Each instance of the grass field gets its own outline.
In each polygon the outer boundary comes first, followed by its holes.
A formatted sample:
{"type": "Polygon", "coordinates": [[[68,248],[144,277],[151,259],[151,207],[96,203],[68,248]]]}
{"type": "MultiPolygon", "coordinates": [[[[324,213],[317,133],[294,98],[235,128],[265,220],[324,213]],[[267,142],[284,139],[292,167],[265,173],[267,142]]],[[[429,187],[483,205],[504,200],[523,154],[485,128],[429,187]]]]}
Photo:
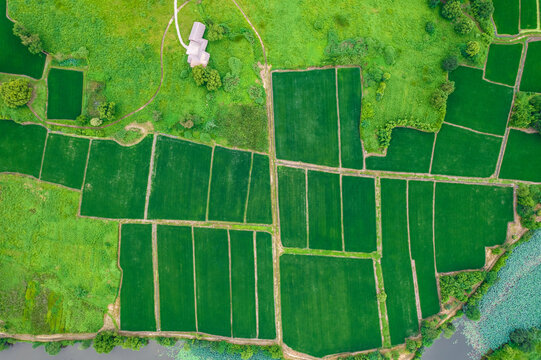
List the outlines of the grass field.
{"type": "Polygon", "coordinates": [[[504,44],[491,44],[485,70],[485,77],[489,80],[509,85],[514,87],[523,47],[522,43],[517,44],[512,44],[508,45],[504,44]]]}
{"type": "Polygon", "coordinates": [[[433,161],[432,174],[438,174],[475,177],[489,177],[494,173],[498,157],[502,139],[497,137],[479,134],[467,130],[444,124],[438,134],[435,148],[433,161]]]}
{"type": "Polygon", "coordinates": [[[33,176],[37,178],[39,175],[47,132],[44,127],[31,125],[23,126],[11,121],[4,121],[0,120],[0,172],[16,172],[33,176]]]}
{"type": "Polygon", "coordinates": [[[520,0],[520,29],[537,29],[537,15],[538,11],[537,6],[537,0],[520,0]]]}
{"type": "Polygon", "coordinates": [[[498,0],[493,0],[494,8],[493,18],[496,25],[498,35],[504,34],[511,35],[518,34],[519,30],[519,11],[520,1],[498,0]]]}
{"type": "Polygon", "coordinates": [[[428,173],[435,133],[429,133],[407,128],[395,128],[392,132],[391,142],[385,157],[375,156],[367,157],[366,164],[367,169],[403,172],[424,173],[428,173]]]}
{"type": "Polygon", "coordinates": [[[281,296],[284,343],[295,350],[318,357],[336,353],[365,350],[381,346],[374,274],[372,260],[366,260],[313,256],[291,255],[281,255],[280,261],[281,296]]]}
{"type": "Polygon", "coordinates": [[[122,270],[122,284],[120,296],[120,329],[130,331],[155,331],[156,327],[154,307],[154,286],[152,252],[152,225],[148,224],[123,224],[121,228],[121,233],[120,266],[122,270]]]}
{"type": "Polygon", "coordinates": [[[249,195],[246,213],[246,223],[267,224],[272,224],[273,221],[272,216],[271,191],[269,160],[268,156],[254,153],[252,166],[249,195]]]}
{"type": "Polygon", "coordinates": [[[322,165],[339,166],[337,105],[336,94],[336,81],[334,69],[273,73],[272,77],[276,144],[277,157],[281,159],[305,162],[322,165]]]}
{"type": "Polygon", "coordinates": [[[59,184],[76,189],[81,189],[83,181],[84,174],[89,147],[89,139],[73,137],[52,133],[48,135],[42,169],[41,178],[43,180],[59,184]]]}
{"type": "Polygon", "coordinates": [[[272,248],[272,239],[270,233],[256,232],[256,239],[257,274],[258,313],[259,333],[259,339],[276,339],[275,320],[274,297],[273,253],[272,248]]]}
{"type": "Polygon", "coordinates": [[[157,229],[159,277],[160,311],[160,323],[162,331],[196,331],[195,314],[194,283],[193,262],[192,231],[192,227],[182,227],[158,225],[157,229]]]}
{"type": "Polygon", "coordinates": [[[358,169],[363,169],[363,151],[360,134],[360,126],[361,106],[362,90],[360,68],[338,68],[337,73],[338,96],[339,102],[340,134],[341,152],[341,161],[342,167],[358,169]]]}
{"type": "Polygon", "coordinates": [[[194,228],[196,281],[197,313],[198,330],[204,333],[225,336],[232,336],[231,325],[229,259],[228,255],[229,251],[227,230],[206,228],[194,228]]]}
{"type": "Polygon", "coordinates": [[[467,67],[460,67],[449,75],[449,79],[455,82],[455,91],[449,96],[447,104],[447,113],[445,119],[446,122],[464,126],[479,131],[499,135],[503,135],[505,132],[507,121],[513,97],[513,89],[511,88],[487,82],[482,79],[483,71],[479,69],[475,69],[467,67]]]}
{"type": "Polygon", "coordinates": [[[383,250],[381,262],[382,266],[385,290],[387,296],[386,303],[390,328],[391,344],[395,345],[403,343],[405,338],[413,335],[418,332],[418,324],[413,279],[409,253],[408,243],[406,191],[406,181],[401,180],[381,179],[382,232],[383,250]]]}
{"type": "Polygon", "coordinates": [[[251,153],[247,152],[228,149],[221,147],[215,147],[214,152],[209,199],[208,220],[214,220],[243,222],[250,174],[251,161],[251,153]]]}
{"type": "Polygon", "coordinates": [[[195,220],[204,221],[206,216],[208,189],[212,148],[207,146],[162,136],[158,136],[156,145],[152,183],[152,188],[149,201],[148,217],[152,219],[164,219],[195,220]]]}
{"type": "Polygon", "coordinates": [[[48,89],[47,119],[64,119],[75,120],[81,114],[82,108],[83,91],[84,77],[83,72],[79,71],[67,70],[57,68],[53,68],[49,71],[47,81],[48,89]]]}
{"type": "Polygon", "coordinates": [[[520,91],[537,92],[541,93],[541,41],[537,41],[528,43],[528,48],[522,76],[520,86],[520,91]]]}
{"type": "Polygon", "coordinates": [[[308,198],[309,228],[309,247],[313,249],[338,250],[342,250],[341,209],[340,175],[322,172],[312,171],[308,171],[308,190],[307,194],[308,198]]]}
{"type": "Polygon", "coordinates": [[[507,223],[513,220],[513,187],[505,187],[443,183],[437,183],[435,198],[435,234],[436,262],[438,272],[446,272],[470,269],[478,269],[483,267],[485,263],[485,247],[501,244],[506,240],[507,223]]]}
{"type": "Polygon", "coordinates": [[[277,172],[278,176],[280,225],[281,241],[284,247],[292,247],[305,248],[307,245],[306,182],[306,174],[304,170],[300,169],[279,166],[277,172]]]}
{"type": "Polygon", "coordinates": [[[514,179],[530,181],[541,182],[541,161],[530,161],[533,154],[541,154],[541,136],[538,134],[529,134],[516,130],[511,129],[509,134],[500,172],[499,177],[507,179],[514,179]]]}
{"type": "Polygon", "coordinates": [[[432,204],[433,196],[434,183],[426,181],[409,181],[408,187],[409,223],[410,232],[411,254],[412,258],[415,262],[415,266],[422,316],[424,318],[430,317],[440,311],[440,305],[438,295],[437,282],[435,274],[433,239],[433,208],[432,204]]]}
{"type": "Polygon", "coordinates": [[[60,187],[13,175],[2,174],[0,178],[0,239],[0,305],[1,331],[14,334],[44,334],[97,332],[103,325],[103,318],[109,304],[114,302],[118,292],[120,273],[117,267],[118,225],[113,222],[76,217],[80,194],[60,187]]]}
{"type": "Polygon", "coordinates": [[[149,136],[136,145],[128,147],[119,146],[116,142],[108,140],[96,140],[92,143],[83,192],[81,206],[81,215],[94,216],[108,218],[119,218],[142,219],[144,215],[145,202],[152,142],[152,137],[149,136]]]}
{"type": "Polygon", "coordinates": [[[376,227],[375,186],[373,178],[366,178],[346,176],[342,176],[343,210],[343,225],[345,250],[355,252],[372,252],[377,250],[376,227]]]}

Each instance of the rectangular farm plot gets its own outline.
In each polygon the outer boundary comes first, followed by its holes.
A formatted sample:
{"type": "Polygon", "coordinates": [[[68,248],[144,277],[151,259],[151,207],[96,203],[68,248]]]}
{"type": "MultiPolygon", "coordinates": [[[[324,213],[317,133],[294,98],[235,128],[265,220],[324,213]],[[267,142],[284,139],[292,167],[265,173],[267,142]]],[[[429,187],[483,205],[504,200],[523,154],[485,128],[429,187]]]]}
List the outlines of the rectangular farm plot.
{"type": "Polygon", "coordinates": [[[509,134],[501,167],[499,177],[505,179],[513,179],[537,182],[541,182],[541,161],[538,160],[541,153],[541,135],[534,133],[526,133],[522,131],[511,129],[509,134]],[[537,156],[538,161],[529,161],[533,157],[537,156]]]}
{"type": "Polygon", "coordinates": [[[520,63],[523,47],[522,43],[508,45],[504,44],[491,44],[489,50],[485,71],[485,77],[489,80],[507,85],[514,86],[517,76],[517,74],[520,63]]]}
{"type": "Polygon", "coordinates": [[[435,134],[429,133],[407,128],[393,128],[390,145],[385,156],[371,156],[366,159],[366,163],[367,169],[402,172],[423,173],[428,173],[430,165],[432,150],[435,134]]]}
{"type": "Polygon", "coordinates": [[[537,29],[537,18],[538,14],[537,4],[537,0],[520,0],[520,29],[537,29]]]}
{"type": "Polygon", "coordinates": [[[279,72],[272,73],[274,112],[277,157],[281,159],[331,166],[339,166],[338,126],[337,109],[335,69],[322,70],[279,72]]]}
{"type": "Polygon", "coordinates": [[[129,147],[122,146],[113,141],[107,140],[96,140],[92,142],[81,204],[81,215],[111,218],[142,219],[144,214],[152,141],[152,137],[148,136],[136,145],[129,147]]]}
{"type": "Polygon", "coordinates": [[[47,133],[47,129],[41,126],[33,125],[20,125],[12,121],[4,120],[0,120],[0,172],[15,172],[30,175],[35,177],[39,177],[40,170],[47,133]]]}
{"type": "Polygon", "coordinates": [[[293,349],[316,357],[345,352],[353,352],[381,347],[381,340],[374,273],[372,260],[303,255],[281,255],[280,260],[281,298],[284,343],[293,349]]]}
{"type": "Polygon", "coordinates": [[[521,79],[520,88],[521,91],[534,92],[541,93],[541,41],[536,41],[534,42],[529,42],[528,44],[526,58],[522,75],[521,79]]]}
{"type": "Polygon", "coordinates": [[[204,221],[206,216],[207,203],[212,147],[162,136],[158,136],[156,144],[153,174],[152,179],[152,189],[149,200],[148,215],[149,219],[167,219],[204,221]]]}
{"type": "Polygon", "coordinates": [[[494,8],[493,18],[497,29],[497,34],[502,35],[513,35],[518,34],[519,30],[519,12],[520,0],[493,0],[494,8]]]}
{"type": "Polygon", "coordinates": [[[272,224],[273,220],[272,217],[271,194],[270,175],[269,160],[268,156],[254,153],[251,173],[250,188],[246,214],[246,223],[265,224],[272,224]]]}
{"type": "Polygon", "coordinates": [[[52,68],[49,72],[47,80],[48,89],[47,110],[47,119],[68,119],[73,120],[82,113],[82,102],[84,75],[82,71],[68,70],[56,68],[52,68]]]}
{"type": "Polygon", "coordinates": [[[513,221],[513,187],[471,185],[447,183],[437,183],[435,197],[435,236],[436,262],[438,272],[447,272],[471,269],[481,269],[485,264],[485,247],[501,244],[506,240],[507,223],[513,221]]]}
{"type": "Polygon", "coordinates": [[[292,247],[303,248],[307,247],[307,213],[306,190],[306,170],[279,166],[277,170],[278,176],[279,198],[280,230],[282,244],[286,247],[292,247]]]}
{"type": "Polygon", "coordinates": [[[154,304],[154,286],[152,252],[152,225],[148,224],[124,224],[121,228],[120,266],[122,270],[122,284],[120,298],[120,329],[128,331],[156,331],[154,304]]]}
{"type": "Polygon", "coordinates": [[[272,239],[270,233],[261,232],[257,232],[256,237],[257,280],[258,308],[258,319],[259,331],[258,338],[263,339],[276,339],[275,320],[274,297],[273,251],[272,246],[272,239]]]}
{"type": "Polygon", "coordinates": [[[80,138],[51,133],[48,137],[45,151],[44,160],[42,168],[41,179],[50,182],[59,184],[76,189],[80,189],[82,185],[83,181],[89,147],[90,140],[86,138],[80,138]]]}

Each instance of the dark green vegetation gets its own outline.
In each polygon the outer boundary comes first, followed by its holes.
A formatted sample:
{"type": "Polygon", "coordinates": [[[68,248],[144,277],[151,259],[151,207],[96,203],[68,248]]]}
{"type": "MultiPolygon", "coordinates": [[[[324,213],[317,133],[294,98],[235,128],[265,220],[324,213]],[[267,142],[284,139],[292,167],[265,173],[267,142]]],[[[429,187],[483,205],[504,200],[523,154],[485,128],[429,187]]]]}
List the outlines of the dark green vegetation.
{"type": "Polygon", "coordinates": [[[520,29],[537,29],[537,19],[538,13],[537,4],[537,0],[520,0],[520,29]]]}
{"type": "Polygon", "coordinates": [[[272,74],[275,131],[276,135],[276,147],[277,157],[281,159],[305,162],[322,165],[339,166],[337,105],[335,69],[320,70],[293,72],[276,72],[272,74]]]}
{"type": "Polygon", "coordinates": [[[407,128],[395,128],[392,132],[392,138],[385,157],[377,156],[371,156],[366,159],[366,165],[367,169],[403,172],[424,173],[428,173],[429,169],[435,133],[429,133],[407,128]]]}
{"type": "Polygon", "coordinates": [[[275,320],[274,297],[273,253],[272,244],[272,239],[270,233],[257,232],[256,237],[257,277],[258,310],[259,328],[259,339],[276,339],[275,320]]]}
{"type": "Polygon", "coordinates": [[[504,44],[491,44],[490,47],[485,70],[485,77],[489,80],[509,85],[514,87],[523,47],[522,43],[508,45],[504,44]]]}
{"type": "Polygon", "coordinates": [[[509,127],[515,127],[527,129],[531,127],[535,130],[539,132],[541,131],[541,94],[518,92],[516,97],[514,103],[509,123],[509,127]]]}
{"type": "Polygon", "coordinates": [[[521,80],[520,87],[521,91],[537,92],[541,93],[541,41],[537,41],[533,42],[528,43],[527,53],[521,80]]]}
{"type": "Polygon", "coordinates": [[[272,224],[273,221],[272,217],[271,194],[270,175],[269,160],[268,156],[255,153],[253,155],[251,175],[250,188],[247,207],[245,216],[246,216],[246,223],[267,224],[272,224]]]}
{"type": "Polygon", "coordinates": [[[195,220],[204,221],[206,214],[212,147],[162,136],[157,136],[152,181],[152,188],[149,200],[148,215],[149,219],[164,219],[195,220]]]}
{"type": "Polygon", "coordinates": [[[277,172],[278,176],[280,225],[281,241],[285,247],[294,247],[303,248],[307,247],[307,222],[306,189],[306,174],[305,170],[294,168],[279,166],[277,172]]]}
{"type": "Polygon", "coordinates": [[[108,218],[143,218],[146,194],[152,143],[152,137],[149,136],[133,147],[124,147],[111,140],[93,140],[91,147],[81,205],[81,215],[94,216],[108,218]]]}
{"type": "Polygon", "coordinates": [[[401,180],[381,179],[382,220],[383,254],[381,262],[383,273],[385,291],[387,295],[386,303],[390,329],[391,341],[392,345],[403,343],[405,338],[413,335],[418,331],[418,327],[413,278],[408,245],[408,232],[406,194],[406,181],[401,180]]]}
{"type": "Polygon", "coordinates": [[[440,283],[442,302],[448,302],[451,296],[452,297],[459,301],[464,302],[468,301],[468,296],[472,291],[474,286],[484,280],[486,274],[482,271],[473,271],[469,272],[465,272],[454,275],[440,276],[440,283]]]}
{"type": "Polygon", "coordinates": [[[23,126],[11,121],[4,121],[0,120],[0,172],[16,172],[39,177],[40,170],[45,142],[46,141],[47,131],[44,127],[31,125],[23,126]]]}
{"type": "Polygon", "coordinates": [[[209,198],[208,220],[214,220],[243,222],[250,174],[251,160],[251,153],[247,152],[233,150],[220,147],[215,147],[213,157],[210,191],[209,198]]]}
{"type": "Polygon", "coordinates": [[[494,8],[495,8],[493,16],[494,21],[499,35],[505,34],[510,35],[518,34],[519,30],[519,11],[520,1],[498,0],[493,0],[494,8]]]}
{"type": "Polygon", "coordinates": [[[537,213],[539,204],[541,204],[541,185],[533,185],[527,186],[520,183],[517,193],[517,212],[520,217],[520,221],[523,226],[532,230],[541,228],[541,221],[538,221],[537,213]]]}
{"type": "Polygon", "coordinates": [[[367,178],[346,176],[342,176],[343,226],[345,251],[362,252],[372,252],[377,250],[375,195],[375,186],[373,178],[367,178]]]}
{"type": "Polygon", "coordinates": [[[493,136],[480,134],[464,129],[444,124],[437,136],[436,145],[434,151],[433,159],[432,174],[439,174],[474,177],[489,177],[495,172],[500,149],[502,138],[493,136]]]}
{"type": "Polygon", "coordinates": [[[68,119],[75,120],[81,114],[82,108],[83,89],[84,77],[83,72],[79,71],[67,70],[56,68],[52,68],[49,72],[47,81],[48,87],[47,119],[68,119]]]}
{"type": "Polygon", "coordinates": [[[159,225],[157,229],[159,277],[160,311],[160,322],[162,331],[196,331],[195,314],[194,285],[192,235],[192,227],[180,227],[159,225]]]}
{"type": "Polygon", "coordinates": [[[381,346],[381,339],[377,306],[375,281],[372,260],[366,260],[315,256],[283,255],[280,260],[281,295],[284,342],[293,349],[314,356],[321,357],[329,354],[370,349],[381,346]]]}
{"type": "Polygon", "coordinates": [[[361,105],[362,90],[360,68],[337,68],[337,75],[338,94],[339,104],[340,135],[341,149],[341,161],[342,167],[348,168],[363,169],[363,150],[360,138],[360,127],[361,105]]]}
{"type": "Polygon", "coordinates": [[[451,123],[464,126],[479,131],[499,135],[503,135],[505,130],[513,96],[513,89],[511,88],[487,82],[482,79],[483,71],[479,69],[475,69],[467,67],[460,67],[449,75],[450,80],[455,82],[455,91],[449,96],[447,104],[447,110],[445,121],[451,123]]]}
{"type": "Polygon", "coordinates": [[[541,161],[530,161],[532,154],[541,154],[541,136],[535,133],[530,134],[517,130],[511,129],[508,137],[499,177],[506,179],[515,179],[529,181],[541,182],[541,161]]]}
{"type": "Polygon", "coordinates": [[[89,139],[66,136],[60,134],[50,133],[47,138],[46,146],[40,179],[59,184],[76,189],[81,189],[83,181],[85,168],[89,149],[89,139]]]}
{"type": "Polygon", "coordinates": [[[485,355],[484,359],[489,360],[512,360],[535,359],[541,352],[541,329],[534,327],[530,329],[516,329],[509,335],[510,341],[494,351],[492,353],[485,355]]]}
{"type": "Polygon", "coordinates": [[[19,108],[29,103],[32,97],[33,93],[33,88],[30,83],[28,79],[22,78],[17,78],[4,82],[0,83],[0,96],[4,105],[8,107],[14,109],[19,108]]]}
{"type": "Polygon", "coordinates": [[[123,224],[121,227],[121,240],[120,259],[119,263],[122,270],[122,285],[120,295],[120,326],[122,330],[133,331],[155,331],[156,327],[154,307],[154,286],[152,252],[152,225],[148,224],[123,224]]]}
{"type": "Polygon", "coordinates": [[[506,240],[507,223],[513,221],[513,187],[456,184],[448,183],[437,183],[435,198],[435,234],[436,262],[438,272],[448,272],[469,269],[479,269],[485,265],[485,247],[501,244],[506,240]]]}

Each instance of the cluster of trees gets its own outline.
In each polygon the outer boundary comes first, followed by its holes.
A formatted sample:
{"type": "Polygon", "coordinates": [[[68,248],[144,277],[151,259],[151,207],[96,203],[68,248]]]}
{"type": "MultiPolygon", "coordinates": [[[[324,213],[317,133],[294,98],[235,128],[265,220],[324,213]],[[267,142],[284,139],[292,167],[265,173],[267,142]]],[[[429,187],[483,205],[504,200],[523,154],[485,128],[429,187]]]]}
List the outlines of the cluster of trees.
{"type": "Polygon", "coordinates": [[[389,146],[391,139],[392,130],[396,127],[401,127],[410,126],[420,130],[430,132],[434,132],[438,130],[436,124],[430,124],[422,122],[416,119],[402,119],[386,122],[382,127],[378,128],[377,133],[378,141],[381,148],[385,148],[389,146]]]}
{"type": "Polygon", "coordinates": [[[392,65],[395,63],[397,54],[395,48],[376,39],[369,37],[364,38],[362,37],[339,40],[338,35],[332,29],[328,34],[327,46],[324,51],[328,61],[334,64],[361,64],[367,57],[374,58],[378,57],[382,58],[386,65],[392,65]]]}
{"type": "Polygon", "coordinates": [[[445,112],[446,107],[446,103],[449,95],[454,92],[455,88],[455,83],[451,81],[447,80],[441,84],[439,88],[435,90],[431,96],[430,101],[431,105],[436,109],[441,110],[439,111],[445,112]]]}
{"type": "Polygon", "coordinates": [[[116,116],[115,117],[116,111],[116,103],[114,102],[104,101],[99,104],[97,108],[98,116],[90,118],[83,114],[77,117],[76,121],[82,125],[89,125],[95,127],[102,125],[104,121],[114,121],[116,116]]]}
{"type": "Polygon", "coordinates": [[[30,100],[32,96],[33,90],[28,80],[23,78],[17,78],[0,84],[0,95],[4,102],[8,107],[15,108],[26,105],[30,100]]]}
{"type": "Polygon", "coordinates": [[[533,127],[541,134],[541,95],[519,92],[515,100],[510,121],[510,125],[514,127],[524,128],[533,127]]]}
{"type": "Polygon", "coordinates": [[[541,215],[541,210],[536,210],[537,206],[541,203],[541,185],[529,185],[519,184],[517,195],[517,212],[521,218],[521,224],[525,227],[534,230],[541,228],[541,222],[536,221],[537,216],[541,215]]]}
{"type": "MultiPolygon", "coordinates": [[[[441,15],[445,18],[453,22],[454,30],[459,34],[464,35],[469,33],[473,29],[475,25],[473,21],[463,13],[461,2],[458,0],[448,0],[441,7],[441,15]]],[[[432,3],[429,4],[432,5],[432,3]]]]}
{"type": "Polygon", "coordinates": [[[226,34],[227,28],[224,26],[219,24],[211,23],[207,25],[207,32],[206,36],[209,42],[210,41],[217,41],[223,39],[225,34],[226,34]]]}
{"type": "Polygon", "coordinates": [[[462,302],[466,302],[468,298],[468,294],[472,291],[474,286],[485,279],[485,272],[481,271],[473,271],[469,272],[463,272],[456,275],[440,276],[440,285],[442,302],[447,302],[452,297],[462,302]]]}
{"type": "Polygon", "coordinates": [[[506,344],[503,345],[492,353],[485,355],[482,359],[491,360],[536,359],[538,359],[541,351],[541,329],[536,327],[529,329],[515,329],[509,336],[510,341],[506,344]]]}
{"type": "Polygon", "coordinates": [[[23,45],[27,46],[28,50],[33,54],[37,54],[43,52],[43,45],[39,35],[30,33],[28,30],[18,23],[15,23],[12,30],[14,35],[20,38],[23,45]]]}
{"type": "Polygon", "coordinates": [[[201,64],[192,68],[192,75],[195,82],[197,86],[201,86],[205,85],[208,91],[215,91],[221,87],[222,83],[221,78],[219,73],[216,69],[212,69],[210,66],[204,67],[201,64]]]}

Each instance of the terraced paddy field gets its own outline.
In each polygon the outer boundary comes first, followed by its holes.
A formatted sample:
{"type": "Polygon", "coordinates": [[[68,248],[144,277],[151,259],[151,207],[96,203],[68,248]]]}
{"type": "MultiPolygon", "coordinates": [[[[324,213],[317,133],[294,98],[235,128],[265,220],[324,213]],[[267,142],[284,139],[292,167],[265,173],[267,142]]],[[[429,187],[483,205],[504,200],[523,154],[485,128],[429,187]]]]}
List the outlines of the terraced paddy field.
{"type": "Polygon", "coordinates": [[[541,93],[541,41],[535,41],[533,42],[529,42],[528,45],[525,63],[520,85],[520,90],[524,91],[541,93]]]}
{"type": "Polygon", "coordinates": [[[82,71],[68,70],[57,68],[53,68],[49,71],[47,80],[48,90],[47,118],[52,119],[66,119],[75,120],[81,114],[82,106],[84,79],[84,75],[82,71]]]}
{"type": "Polygon", "coordinates": [[[511,129],[508,138],[499,177],[506,179],[513,179],[538,182],[541,182],[541,161],[530,161],[532,154],[541,154],[541,136],[535,133],[529,134],[515,129],[511,129]]]}
{"type": "Polygon", "coordinates": [[[535,0],[520,0],[520,29],[537,29],[537,20],[538,16],[537,1],[535,0]]]}
{"type": "Polygon", "coordinates": [[[47,135],[47,129],[41,126],[33,125],[29,125],[23,126],[11,121],[4,121],[0,120],[0,172],[15,172],[33,176],[37,178],[39,177],[43,153],[47,135]]]}
{"type": "Polygon", "coordinates": [[[497,33],[501,35],[511,35],[518,34],[519,30],[519,9],[520,3],[519,1],[497,0],[493,0],[494,8],[493,18],[497,29],[497,33]]]}
{"type": "Polygon", "coordinates": [[[523,47],[522,42],[517,44],[491,44],[489,50],[485,71],[485,75],[486,79],[511,86],[515,85],[523,47]]]}

